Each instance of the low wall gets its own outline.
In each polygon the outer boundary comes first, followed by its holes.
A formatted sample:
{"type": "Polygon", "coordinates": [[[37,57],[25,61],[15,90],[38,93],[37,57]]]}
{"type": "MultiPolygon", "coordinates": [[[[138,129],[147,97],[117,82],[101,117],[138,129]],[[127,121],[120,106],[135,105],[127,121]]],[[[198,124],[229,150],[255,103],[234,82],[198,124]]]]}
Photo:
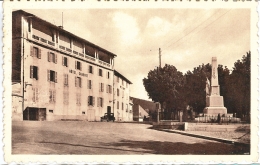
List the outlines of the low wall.
{"type": "Polygon", "coordinates": [[[161,121],[159,122],[153,122],[153,128],[156,129],[171,129],[175,130],[194,131],[199,131],[218,132],[224,132],[229,131],[246,132],[250,131],[250,124],[235,124],[225,125],[221,125],[214,123],[215,124],[205,123],[191,123],[185,122],[165,121],[161,121]]]}
{"type": "Polygon", "coordinates": [[[184,131],[202,131],[217,132],[234,131],[242,132],[246,131],[250,131],[250,124],[239,124],[221,125],[217,124],[199,123],[185,123],[184,131]]]}
{"type": "Polygon", "coordinates": [[[184,130],[184,123],[180,122],[172,121],[162,121],[158,122],[153,122],[153,128],[156,129],[169,129],[180,130],[184,130]]]}

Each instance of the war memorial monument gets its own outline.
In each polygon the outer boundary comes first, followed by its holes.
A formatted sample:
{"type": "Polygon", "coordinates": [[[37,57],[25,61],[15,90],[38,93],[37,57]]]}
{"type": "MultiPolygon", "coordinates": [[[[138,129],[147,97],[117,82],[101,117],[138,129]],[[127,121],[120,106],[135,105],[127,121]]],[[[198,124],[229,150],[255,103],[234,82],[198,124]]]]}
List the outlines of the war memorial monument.
{"type": "Polygon", "coordinates": [[[211,86],[209,81],[207,78],[206,85],[206,107],[205,107],[203,112],[205,115],[209,115],[214,116],[219,114],[222,115],[227,115],[227,109],[228,108],[224,107],[224,101],[223,96],[220,96],[220,87],[218,81],[218,70],[217,59],[216,57],[212,57],[212,63],[211,86]]]}

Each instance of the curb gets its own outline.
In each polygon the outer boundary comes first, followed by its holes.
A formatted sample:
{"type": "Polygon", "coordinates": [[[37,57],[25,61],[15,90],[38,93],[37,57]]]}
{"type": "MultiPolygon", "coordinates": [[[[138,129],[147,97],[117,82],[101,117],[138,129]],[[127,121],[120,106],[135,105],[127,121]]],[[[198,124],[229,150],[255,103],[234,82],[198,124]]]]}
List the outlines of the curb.
{"type": "Polygon", "coordinates": [[[173,130],[165,129],[160,130],[162,131],[171,133],[175,133],[189,136],[200,138],[210,140],[212,140],[224,143],[232,144],[237,145],[241,145],[250,146],[250,144],[248,143],[238,142],[226,139],[218,138],[209,136],[194,134],[181,131],[173,130]]]}

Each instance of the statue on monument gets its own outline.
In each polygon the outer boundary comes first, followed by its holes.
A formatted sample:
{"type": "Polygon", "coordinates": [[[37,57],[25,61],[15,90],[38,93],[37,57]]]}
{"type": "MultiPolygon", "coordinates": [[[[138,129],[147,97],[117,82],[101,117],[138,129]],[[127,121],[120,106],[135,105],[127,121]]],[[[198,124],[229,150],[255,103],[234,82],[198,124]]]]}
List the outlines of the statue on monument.
{"type": "Polygon", "coordinates": [[[210,96],[210,89],[211,85],[210,87],[210,82],[208,78],[206,76],[207,81],[206,79],[206,96],[210,96]]]}

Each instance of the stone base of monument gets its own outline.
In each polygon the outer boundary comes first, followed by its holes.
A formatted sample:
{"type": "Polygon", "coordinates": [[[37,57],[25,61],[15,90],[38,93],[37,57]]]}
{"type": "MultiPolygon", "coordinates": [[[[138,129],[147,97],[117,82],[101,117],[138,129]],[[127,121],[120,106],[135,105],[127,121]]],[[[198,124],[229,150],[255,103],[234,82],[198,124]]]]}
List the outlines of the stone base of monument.
{"type": "Polygon", "coordinates": [[[220,114],[222,117],[223,113],[226,117],[227,112],[227,108],[223,107],[205,107],[203,111],[204,115],[216,115],[220,114]]]}

